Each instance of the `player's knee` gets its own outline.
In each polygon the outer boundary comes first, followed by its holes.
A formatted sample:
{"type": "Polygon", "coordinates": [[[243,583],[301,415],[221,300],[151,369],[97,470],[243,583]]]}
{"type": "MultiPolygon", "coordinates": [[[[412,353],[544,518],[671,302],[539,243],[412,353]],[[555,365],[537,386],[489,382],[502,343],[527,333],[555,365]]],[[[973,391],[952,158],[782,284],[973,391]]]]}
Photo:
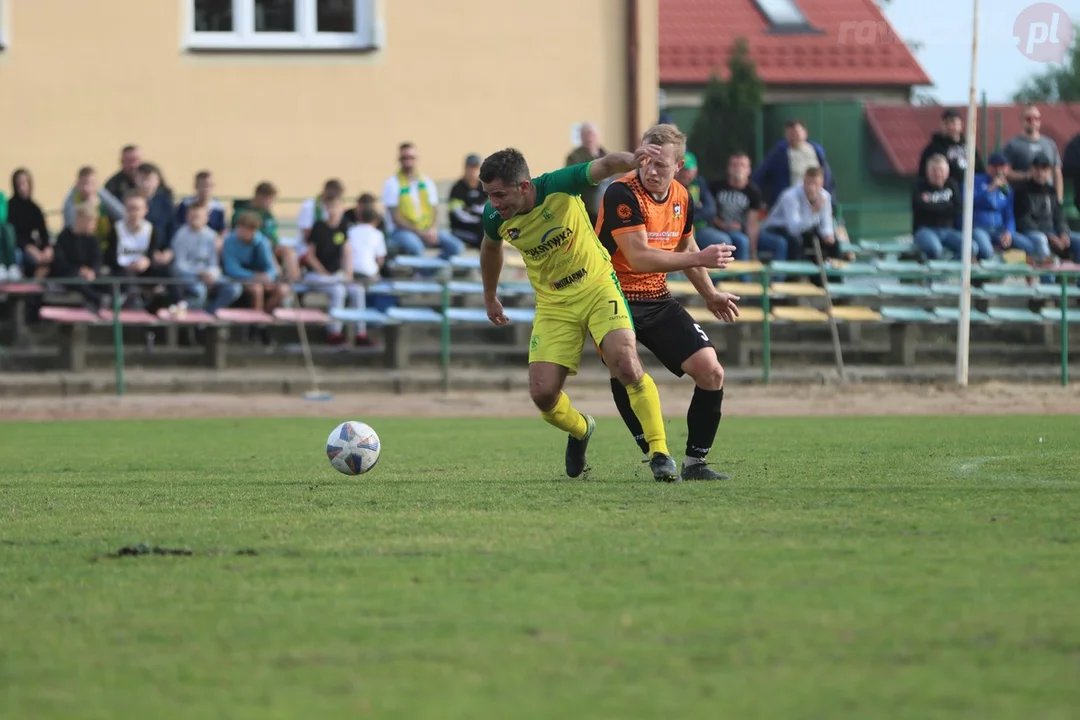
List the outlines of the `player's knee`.
{"type": "Polygon", "coordinates": [[[616,356],[611,364],[613,371],[613,375],[619,379],[624,385],[638,382],[643,375],[643,370],[639,359],[633,347],[628,347],[621,350],[616,356]]]}
{"type": "Polygon", "coordinates": [[[693,376],[695,381],[696,385],[704,390],[715,391],[722,389],[724,382],[724,370],[720,362],[714,362],[693,376]]]}
{"type": "Polygon", "coordinates": [[[542,412],[546,412],[552,409],[557,403],[559,396],[559,392],[549,385],[530,385],[530,397],[537,408],[542,412]]]}

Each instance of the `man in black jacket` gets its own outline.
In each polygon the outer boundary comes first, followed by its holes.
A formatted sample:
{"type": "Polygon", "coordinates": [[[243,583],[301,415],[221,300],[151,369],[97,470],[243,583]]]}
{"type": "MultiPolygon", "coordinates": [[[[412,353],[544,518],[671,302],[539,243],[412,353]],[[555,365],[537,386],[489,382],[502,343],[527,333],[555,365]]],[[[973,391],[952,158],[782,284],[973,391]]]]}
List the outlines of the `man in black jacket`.
{"type": "MultiPolygon", "coordinates": [[[[926,177],[916,181],[912,199],[913,233],[915,244],[927,260],[941,259],[946,249],[956,256],[960,256],[962,245],[962,234],[956,229],[962,208],[961,193],[958,183],[949,177],[949,162],[943,155],[934,154],[927,161],[925,171],[926,177]]],[[[988,239],[983,242],[973,235],[972,259],[986,259],[993,256],[993,249],[988,239]]]]}
{"type": "Polygon", "coordinates": [[[1058,199],[1056,190],[1051,184],[1052,163],[1045,155],[1037,155],[1031,162],[1031,178],[1018,186],[1015,202],[1015,209],[1017,230],[1038,243],[1048,243],[1052,253],[1058,257],[1080,263],[1080,233],[1071,233],[1063,213],[1062,204],[1058,199]]]}
{"type": "MultiPolygon", "coordinates": [[[[936,154],[944,155],[949,165],[949,177],[956,182],[959,187],[963,187],[965,171],[967,166],[967,154],[964,133],[964,122],[959,113],[951,108],[942,114],[942,131],[934,134],[922,152],[919,163],[919,179],[926,179],[926,164],[930,157],[936,154]]],[[[985,172],[985,166],[976,148],[975,157],[975,173],[985,172]]]]}
{"type": "Polygon", "coordinates": [[[1074,194],[1074,204],[1077,210],[1080,211],[1080,132],[1066,145],[1063,154],[1062,163],[1064,176],[1070,180],[1073,186],[1074,194]]]}

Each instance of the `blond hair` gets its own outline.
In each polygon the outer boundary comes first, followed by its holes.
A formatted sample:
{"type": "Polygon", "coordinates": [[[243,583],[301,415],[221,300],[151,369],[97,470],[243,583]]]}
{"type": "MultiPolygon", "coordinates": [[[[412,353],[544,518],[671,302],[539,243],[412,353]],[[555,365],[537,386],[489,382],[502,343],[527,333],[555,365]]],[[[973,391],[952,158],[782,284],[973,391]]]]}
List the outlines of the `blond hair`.
{"type": "Polygon", "coordinates": [[[949,168],[949,162],[946,156],[937,152],[929,157],[926,162],[926,168],[935,165],[942,165],[949,168]]]}
{"type": "Polygon", "coordinates": [[[658,124],[649,128],[643,135],[642,140],[643,144],[649,144],[662,145],[671,144],[675,146],[675,156],[680,159],[685,155],[687,138],[674,124],[658,124]]]}

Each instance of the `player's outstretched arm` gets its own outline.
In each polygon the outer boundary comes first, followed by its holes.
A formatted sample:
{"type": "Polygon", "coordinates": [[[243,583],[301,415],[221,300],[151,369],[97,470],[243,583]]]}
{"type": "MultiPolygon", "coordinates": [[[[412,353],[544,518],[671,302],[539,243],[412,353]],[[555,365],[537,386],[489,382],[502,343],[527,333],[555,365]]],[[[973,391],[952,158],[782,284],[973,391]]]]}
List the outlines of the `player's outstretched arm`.
{"type": "Polygon", "coordinates": [[[503,325],[509,322],[503,311],[503,307],[497,296],[498,285],[504,260],[502,243],[491,239],[485,235],[482,241],[480,249],[480,264],[484,301],[488,317],[495,325],[503,325]]]}
{"type": "Polygon", "coordinates": [[[592,161],[589,167],[590,181],[595,184],[609,177],[630,172],[642,166],[650,158],[658,157],[662,147],[655,145],[643,145],[633,152],[622,152],[610,153],[599,159],[592,161]]]}
{"type": "Polygon", "coordinates": [[[617,244],[634,272],[662,272],[687,271],[697,268],[707,275],[702,268],[724,268],[730,261],[732,256],[731,247],[719,243],[701,250],[694,245],[694,251],[674,252],[649,246],[647,232],[643,229],[635,229],[614,235],[617,244]]]}

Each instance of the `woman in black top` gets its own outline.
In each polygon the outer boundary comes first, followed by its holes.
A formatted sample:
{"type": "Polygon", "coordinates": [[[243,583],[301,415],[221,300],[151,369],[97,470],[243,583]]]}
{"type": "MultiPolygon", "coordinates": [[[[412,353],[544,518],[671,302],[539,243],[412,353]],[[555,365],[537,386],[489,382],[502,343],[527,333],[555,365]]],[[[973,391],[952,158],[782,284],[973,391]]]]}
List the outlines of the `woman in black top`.
{"type": "Polygon", "coordinates": [[[32,200],[33,182],[29,171],[24,168],[18,168],[12,175],[12,195],[8,205],[9,213],[8,221],[15,231],[17,245],[22,252],[22,270],[24,275],[41,278],[47,276],[53,259],[53,250],[50,244],[50,238],[42,208],[32,200]]]}

